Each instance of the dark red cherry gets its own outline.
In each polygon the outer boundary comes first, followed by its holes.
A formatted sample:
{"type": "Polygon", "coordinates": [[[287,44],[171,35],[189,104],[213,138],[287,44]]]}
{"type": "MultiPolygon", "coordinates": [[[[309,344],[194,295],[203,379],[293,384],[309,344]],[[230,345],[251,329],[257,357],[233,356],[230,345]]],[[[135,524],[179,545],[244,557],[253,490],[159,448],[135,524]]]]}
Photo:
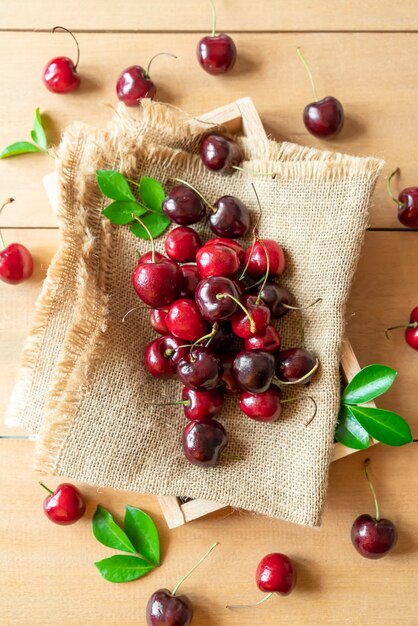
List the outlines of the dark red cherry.
{"type": "Polygon", "coordinates": [[[134,289],[143,302],[153,308],[162,308],[172,303],[179,295],[182,287],[183,277],[179,267],[173,260],[163,258],[149,263],[140,263],[134,271],[132,279],[134,289]]]}
{"type": "Polygon", "coordinates": [[[265,422],[274,422],[280,417],[282,410],[282,406],[280,402],[281,396],[280,389],[274,385],[271,385],[267,390],[261,393],[252,393],[247,391],[240,393],[240,408],[247,416],[256,421],[265,422]]]}
{"type": "Polygon", "coordinates": [[[234,283],[228,278],[221,276],[212,276],[201,281],[197,286],[195,296],[196,302],[203,317],[211,323],[217,322],[228,319],[233,315],[237,307],[237,302],[239,299],[239,293],[234,283]]]}
{"type": "Polygon", "coordinates": [[[418,187],[410,187],[402,190],[398,197],[399,202],[398,207],[398,220],[404,225],[410,228],[418,228],[418,187]]]}
{"type": "Polygon", "coordinates": [[[144,263],[150,263],[159,261],[167,258],[162,254],[156,251],[154,253],[155,256],[153,261],[153,252],[150,250],[143,254],[138,260],[138,265],[144,263]]]}
{"type": "Polygon", "coordinates": [[[195,291],[197,286],[201,279],[201,276],[197,265],[186,264],[179,266],[183,276],[183,280],[182,289],[180,295],[182,297],[190,298],[194,298],[195,291]]]}
{"type": "Polygon", "coordinates": [[[275,353],[280,351],[281,343],[281,339],[280,335],[276,329],[273,325],[269,324],[262,332],[261,334],[245,339],[244,346],[246,350],[257,349],[263,350],[268,352],[275,353]]]}
{"type": "Polygon", "coordinates": [[[243,159],[241,150],[237,143],[220,135],[207,135],[202,141],[200,147],[200,154],[202,161],[207,168],[213,171],[218,171],[222,173],[229,173],[233,171],[233,166],[238,166],[243,159]]]}
{"type": "Polygon", "coordinates": [[[218,421],[211,419],[192,421],[184,428],[182,439],[183,450],[186,457],[191,464],[203,467],[214,467],[218,461],[220,454],[227,444],[228,438],[224,428],[218,421]]]}
{"type": "Polygon", "coordinates": [[[270,386],[274,376],[275,364],[274,356],[270,353],[258,350],[245,350],[238,353],[233,364],[233,370],[234,376],[241,389],[255,393],[261,393],[267,390],[270,386]]]}
{"type": "Polygon", "coordinates": [[[207,333],[208,327],[207,323],[203,318],[195,301],[191,299],[181,298],[174,301],[170,306],[166,318],[166,324],[171,334],[184,340],[193,342],[198,340],[207,333]]]}
{"type": "Polygon", "coordinates": [[[203,37],[198,43],[196,52],[198,60],[202,68],[208,73],[212,75],[217,75],[225,73],[231,70],[235,64],[237,53],[235,44],[231,37],[226,34],[222,33],[217,35],[203,37]]]}
{"type": "Polygon", "coordinates": [[[142,67],[138,65],[132,65],[122,71],[117,80],[116,87],[117,98],[126,105],[131,107],[138,106],[140,102],[143,98],[148,98],[153,99],[156,94],[156,88],[147,71],[142,67]]]}
{"type": "Polygon", "coordinates": [[[276,376],[281,382],[306,384],[311,380],[318,368],[319,363],[317,358],[310,352],[301,348],[292,348],[281,352],[276,355],[276,376]]]}
{"type": "Polygon", "coordinates": [[[221,412],[224,404],[223,394],[215,389],[208,391],[198,391],[184,387],[182,391],[182,398],[184,413],[189,420],[202,420],[214,417],[221,412]]]}
{"type": "Polygon", "coordinates": [[[290,558],[284,554],[280,553],[271,553],[262,558],[258,566],[256,572],[256,583],[261,591],[269,593],[277,593],[285,596],[291,593],[296,584],[296,570],[290,558]]]}
{"type": "Polygon", "coordinates": [[[208,345],[211,350],[217,354],[221,354],[230,348],[234,339],[234,335],[231,326],[228,322],[224,322],[219,324],[218,328],[215,334],[208,345]]]}
{"type": "Polygon", "coordinates": [[[222,366],[221,362],[217,356],[207,348],[201,347],[195,347],[178,363],[177,372],[178,376],[185,386],[197,391],[204,390],[209,390],[213,389],[219,385],[221,381],[222,371],[222,366]]]}
{"type": "MultiPolygon", "coordinates": [[[[260,278],[266,275],[267,269],[267,260],[265,250],[261,243],[257,240],[254,246],[251,246],[247,249],[245,259],[245,264],[247,267],[246,273],[253,278],[260,278]]],[[[267,251],[269,258],[269,276],[278,276],[284,272],[286,265],[284,252],[281,246],[275,241],[271,239],[261,239],[267,251]]]]}
{"type": "Polygon", "coordinates": [[[221,238],[230,238],[235,239],[243,236],[248,232],[250,225],[250,214],[248,208],[237,198],[233,196],[223,196],[214,203],[213,207],[217,210],[209,215],[209,223],[211,230],[221,238]]]}
{"type": "Polygon", "coordinates": [[[220,244],[204,245],[197,253],[196,262],[203,279],[211,276],[232,277],[236,274],[240,266],[239,258],[237,252],[231,248],[220,244]]]}
{"type": "Polygon", "coordinates": [[[378,520],[370,515],[362,514],[354,521],[351,532],[351,539],[354,546],[361,556],[371,559],[378,559],[383,557],[393,548],[397,541],[397,531],[395,525],[390,520],[382,518],[378,520]]]}
{"type": "Polygon", "coordinates": [[[200,196],[192,189],[188,186],[184,185],[176,185],[171,191],[162,203],[162,207],[165,214],[169,219],[180,225],[191,225],[201,220],[206,215],[206,207],[204,202],[200,196]]]}
{"type": "MultiPolygon", "coordinates": [[[[295,306],[294,298],[290,292],[284,287],[272,282],[267,281],[263,288],[262,287],[260,295],[262,302],[270,309],[271,315],[271,319],[275,320],[280,318],[287,314],[289,310],[285,305],[295,306]]],[[[258,295],[261,287],[257,286],[251,292],[258,295]]]]}
{"type": "Polygon", "coordinates": [[[245,256],[245,252],[241,244],[234,240],[223,237],[219,237],[208,240],[204,245],[207,246],[218,244],[224,245],[233,249],[238,255],[240,263],[244,262],[243,261],[245,256]]]}
{"type": "Polygon", "coordinates": [[[145,349],[144,358],[144,363],[146,368],[153,376],[161,378],[171,378],[176,376],[177,369],[177,365],[181,359],[187,356],[188,349],[182,346],[184,341],[171,335],[167,335],[151,341],[145,349]]]}
{"type": "Polygon", "coordinates": [[[168,257],[179,263],[194,261],[198,250],[202,247],[201,239],[196,231],[186,226],[179,226],[168,233],[165,239],[165,251],[168,257]]]}
{"type": "Polygon", "coordinates": [[[80,76],[76,73],[80,55],[78,42],[72,32],[62,27],[57,26],[51,31],[63,30],[70,34],[77,46],[77,58],[75,63],[69,58],[65,56],[56,57],[49,61],[44,70],[43,75],[43,81],[48,90],[54,93],[62,94],[74,91],[80,86],[80,76]]]}
{"type": "Polygon", "coordinates": [[[23,245],[19,243],[10,244],[0,251],[0,280],[1,280],[9,284],[18,284],[30,278],[33,272],[33,259],[29,250],[23,245]]]}
{"type": "Polygon", "coordinates": [[[152,309],[150,312],[150,322],[153,329],[159,334],[164,335],[169,334],[169,330],[166,323],[167,310],[159,309],[152,309]]]}
{"type": "Polygon", "coordinates": [[[313,135],[320,138],[326,137],[328,138],[334,136],[340,132],[344,123],[344,111],[341,103],[336,97],[328,96],[317,101],[309,103],[305,108],[303,114],[303,119],[306,129],[313,135]]]}
{"type": "Polygon", "coordinates": [[[57,486],[54,492],[47,487],[41,482],[41,486],[48,491],[50,495],[45,498],[43,505],[44,512],[50,521],[60,525],[69,525],[78,521],[84,514],[86,509],[86,505],[83,496],[77,487],[69,483],[63,483],[57,486]]]}
{"type": "Polygon", "coordinates": [[[418,350],[418,307],[415,307],[411,312],[410,319],[410,323],[408,327],[405,331],[405,339],[409,346],[415,350],[418,350]]]}
{"type": "Polygon", "coordinates": [[[193,608],[191,602],[187,596],[183,595],[174,595],[167,589],[159,589],[151,595],[148,601],[146,609],[146,614],[147,626],[190,626],[193,615],[193,608]]]}
{"type": "Polygon", "coordinates": [[[270,311],[261,301],[257,305],[257,297],[250,294],[248,294],[241,297],[241,302],[252,318],[253,324],[248,316],[241,308],[238,307],[231,320],[232,328],[236,335],[244,339],[262,334],[269,324],[270,322],[270,311]]]}
{"type": "Polygon", "coordinates": [[[228,352],[221,355],[221,360],[223,368],[222,378],[222,382],[223,390],[229,395],[234,395],[240,393],[241,389],[236,379],[233,369],[233,364],[237,355],[237,352],[228,352]]]}

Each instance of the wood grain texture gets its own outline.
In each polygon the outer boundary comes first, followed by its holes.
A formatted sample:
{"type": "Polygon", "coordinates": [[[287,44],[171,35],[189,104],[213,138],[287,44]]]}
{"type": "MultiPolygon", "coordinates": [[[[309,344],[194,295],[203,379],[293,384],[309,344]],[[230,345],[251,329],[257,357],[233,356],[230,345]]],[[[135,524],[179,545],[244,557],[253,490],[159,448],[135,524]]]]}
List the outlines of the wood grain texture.
{"type": "MultiPolygon", "coordinates": [[[[156,51],[164,49],[178,53],[179,60],[161,57],[155,65],[153,76],[159,88],[158,97],[196,115],[248,95],[252,96],[268,132],[278,139],[357,154],[383,157],[387,162],[386,175],[398,165],[403,174],[395,184],[395,189],[417,184],[415,142],[418,114],[413,104],[418,98],[418,83],[415,79],[415,69],[418,59],[418,34],[239,34],[236,39],[242,50],[236,68],[229,77],[210,77],[201,70],[194,58],[195,34],[172,34],[158,35],[83,34],[79,36],[83,52],[80,67],[82,86],[78,92],[64,96],[49,93],[44,87],[40,75],[45,62],[57,52],[56,39],[45,33],[0,33],[0,65],[5,96],[0,100],[0,147],[22,138],[28,138],[35,107],[39,105],[47,117],[48,136],[56,143],[66,125],[78,119],[102,127],[112,114],[107,105],[116,105],[115,82],[120,70],[133,63],[145,63],[156,51]],[[297,44],[303,46],[316,75],[319,93],[336,95],[344,103],[347,119],[343,133],[333,141],[319,141],[306,132],[301,117],[304,106],[312,97],[306,73],[296,55],[297,44]],[[396,95],[388,82],[390,76],[396,77],[397,85],[409,85],[407,90],[399,89],[396,95]],[[13,48],[13,63],[8,62],[13,48]]],[[[0,186],[5,195],[14,195],[17,202],[2,215],[2,223],[11,226],[37,226],[56,225],[42,186],[42,177],[54,166],[47,156],[29,155],[0,161],[0,186]]],[[[400,226],[396,216],[396,207],[386,194],[384,176],[377,185],[371,222],[374,227],[395,228],[400,226]]],[[[71,42],[61,39],[60,52],[71,54],[71,42]]]]}

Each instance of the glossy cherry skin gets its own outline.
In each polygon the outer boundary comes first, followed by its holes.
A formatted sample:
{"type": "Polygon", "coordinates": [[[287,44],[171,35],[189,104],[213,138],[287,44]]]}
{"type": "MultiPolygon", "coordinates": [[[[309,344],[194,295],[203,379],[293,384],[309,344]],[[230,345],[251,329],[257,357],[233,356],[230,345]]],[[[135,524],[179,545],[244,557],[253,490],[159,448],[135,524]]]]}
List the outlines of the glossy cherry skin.
{"type": "Polygon", "coordinates": [[[211,276],[232,277],[236,274],[240,266],[240,262],[237,252],[233,249],[224,245],[217,244],[203,246],[197,253],[196,262],[202,278],[207,278],[211,276]]]}
{"type": "Polygon", "coordinates": [[[146,368],[154,377],[163,378],[175,378],[177,371],[177,365],[182,358],[187,357],[188,349],[183,347],[184,341],[174,336],[166,335],[151,341],[147,346],[144,355],[144,363],[146,368]]]}
{"type": "Polygon", "coordinates": [[[247,416],[256,421],[265,422],[274,422],[280,417],[282,410],[282,406],[280,402],[281,397],[281,393],[278,387],[271,385],[265,392],[259,393],[253,393],[246,391],[241,393],[239,402],[240,408],[247,416]]]}
{"type": "Polygon", "coordinates": [[[178,376],[185,386],[194,390],[199,391],[212,390],[220,384],[222,373],[222,365],[220,359],[212,352],[208,348],[200,347],[195,347],[178,363],[177,370],[178,376]]]}
{"type": "Polygon", "coordinates": [[[170,305],[166,318],[166,324],[171,334],[184,340],[193,342],[198,340],[207,333],[208,329],[207,323],[203,318],[195,301],[191,299],[184,298],[180,298],[170,305]]]}
{"type": "Polygon", "coordinates": [[[383,557],[393,548],[397,541],[397,531],[395,526],[390,520],[382,518],[378,521],[373,517],[367,514],[362,514],[354,522],[351,531],[351,539],[354,546],[361,556],[371,559],[378,559],[383,557]]]}
{"type": "Polygon", "coordinates": [[[185,264],[180,266],[180,270],[183,276],[182,288],[180,293],[180,297],[193,298],[198,284],[201,280],[201,276],[198,267],[194,265],[185,264]]]}
{"type": "Polygon", "coordinates": [[[212,418],[219,414],[223,407],[224,403],[223,393],[214,389],[209,391],[197,391],[184,387],[182,391],[182,401],[187,402],[189,404],[184,404],[183,407],[186,418],[192,421],[212,418]]]}
{"type": "Polygon", "coordinates": [[[221,33],[216,35],[203,37],[198,43],[196,51],[198,61],[202,68],[208,73],[212,75],[224,74],[232,69],[235,63],[237,55],[237,50],[234,41],[227,34],[221,33]]]}
{"type": "MultiPolygon", "coordinates": [[[[154,262],[152,256],[152,251],[148,251],[142,255],[138,260],[138,265],[142,263],[150,263],[154,262]]],[[[156,251],[155,250],[154,256],[155,254],[155,261],[159,261],[166,258],[164,255],[156,251]]]]}
{"type": "Polygon", "coordinates": [[[166,323],[167,310],[159,309],[152,309],[150,312],[150,322],[153,329],[159,334],[164,335],[169,334],[169,330],[166,323]]]}
{"type": "Polygon", "coordinates": [[[241,150],[237,143],[220,135],[207,135],[202,141],[200,147],[200,154],[202,161],[207,168],[213,171],[217,171],[223,173],[231,173],[233,170],[232,166],[236,166],[240,164],[243,159],[241,150]]]}
{"type": "Polygon", "coordinates": [[[197,232],[194,230],[186,226],[179,226],[168,233],[165,239],[165,251],[168,257],[179,263],[194,261],[198,250],[202,247],[202,242],[197,232]]]}
{"type": "MultiPolygon", "coordinates": [[[[256,242],[254,246],[250,246],[246,252],[245,261],[245,266],[248,262],[246,273],[253,278],[260,278],[266,275],[267,269],[267,260],[265,251],[259,240],[256,242]]],[[[277,276],[282,274],[285,270],[286,264],[284,252],[281,246],[275,241],[271,239],[262,239],[262,241],[267,250],[269,257],[269,276],[277,276]]]]}
{"type": "Polygon", "coordinates": [[[250,214],[248,208],[237,198],[233,196],[223,196],[214,203],[216,211],[211,213],[209,217],[209,223],[211,230],[221,238],[230,238],[235,239],[243,236],[248,232],[250,225],[250,214]]]}
{"type": "Polygon", "coordinates": [[[195,296],[196,302],[203,317],[211,323],[229,319],[235,312],[238,305],[236,301],[239,300],[239,293],[233,281],[228,278],[221,276],[212,276],[201,281],[196,288],[195,296]]]}
{"type": "Polygon", "coordinates": [[[182,287],[183,277],[179,267],[173,260],[163,258],[158,260],[154,263],[140,263],[134,271],[132,279],[134,288],[137,294],[142,301],[153,308],[162,308],[172,303],[179,295],[182,287]]]}
{"type": "Polygon", "coordinates": [[[334,136],[340,132],[344,123],[344,111],[341,102],[333,96],[328,96],[320,100],[308,104],[305,108],[303,114],[303,119],[306,129],[313,135],[320,138],[334,136]]]}
{"type": "Polygon", "coordinates": [[[233,364],[233,371],[235,379],[242,390],[254,393],[261,393],[265,391],[270,387],[274,374],[275,365],[274,356],[270,353],[258,350],[245,350],[238,353],[233,364]]]}
{"type": "Polygon", "coordinates": [[[29,250],[21,244],[17,243],[7,245],[7,247],[0,251],[0,280],[10,284],[18,284],[30,278],[33,272],[33,259],[29,250]]]}
{"type": "Polygon", "coordinates": [[[75,523],[84,515],[86,507],[84,499],[77,487],[69,483],[62,483],[55,489],[54,493],[46,497],[43,504],[44,511],[49,520],[60,525],[69,525],[75,523]]]}
{"type": "Polygon", "coordinates": [[[399,202],[398,209],[398,220],[404,225],[411,228],[418,228],[418,187],[409,187],[402,190],[398,197],[399,202]]]}
{"type": "Polygon", "coordinates": [[[183,430],[182,442],[184,454],[191,464],[203,467],[212,467],[216,465],[220,454],[227,444],[228,438],[225,430],[221,424],[215,420],[211,419],[192,421],[183,430]]]}
{"type": "MultiPolygon", "coordinates": [[[[264,304],[270,309],[271,315],[271,319],[275,320],[281,318],[289,312],[289,309],[282,305],[287,305],[294,306],[294,299],[291,293],[284,287],[272,282],[267,281],[265,285],[261,290],[260,297],[264,304]]],[[[258,295],[260,291],[260,287],[256,286],[252,292],[258,295]]]]}
{"type": "Polygon", "coordinates": [[[193,608],[191,602],[187,596],[183,595],[175,596],[167,589],[160,589],[153,593],[148,601],[146,609],[146,614],[147,626],[190,626],[193,615],[193,608]]]}
{"type": "Polygon", "coordinates": [[[280,335],[276,329],[273,325],[269,324],[264,330],[261,334],[246,338],[244,342],[244,346],[246,350],[257,349],[272,353],[276,353],[280,351],[281,343],[281,339],[280,335]]]}
{"type": "Polygon", "coordinates": [[[256,584],[261,591],[269,593],[272,592],[285,596],[291,593],[296,584],[296,570],[291,560],[285,554],[279,553],[272,553],[265,556],[260,562],[257,567],[256,574],[256,584]]]}
{"type": "Polygon", "coordinates": [[[230,348],[234,339],[234,335],[232,331],[231,325],[227,322],[220,323],[216,332],[209,344],[208,347],[214,352],[221,355],[230,348]]]}
{"type": "Polygon", "coordinates": [[[240,308],[238,307],[231,320],[232,328],[235,334],[241,338],[245,339],[262,334],[270,323],[270,310],[261,302],[257,304],[257,297],[248,294],[241,297],[241,302],[250,314],[255,324],[255,330],[252,329],[250,320],[245,312],[240,308]]]}
{"type": "Polygon", "coordinates": [[[138,65],[133,65],[122,71],[118,78],[116,85],[116,91],[118,99],[123,102],[126,106],[133,107],[139,105],[142,98],[148,98],[153,99],[156,94],[156,87],[146,72],[144,68],[138,65]]]}
{"type": "Polygon", "coordinates": [[[74,91],[80,86],[80,78],[76,71],[73,61],[69,58],[64,56],[57,57],[49,61],[43,72],[43,81],[48,90],[54,93],[62,94],[74,91]]]}
{"type": "Polygon", "coordinates": [[[410,320],[411,327],[406,329],[405,334],[405,339],[409,346],[415,350],[418,350],[418,307],[416,307],[411,311],[410,320]]]}
{"type": "Polygon", "coordinates": [[[190,225],[198,222],[206,215],[206,208],[205,204],[198,194],[189,187],[185,185],[176,185],[164,200],[162,204],[163,211],[170,220],[180,225],[190,225]]]}
{"type": "Polygon", "coordinates": [[[240,263],[244,262],[243,261],[245,256],[245,252],[242,246],[237,241],[224,237],[217,237],[209,240],[203,245],[208,246],[219,244],[224,245],[233,249],[237,253],[240,263]]]}
{"type": "Polygon", "coordinates": [[[222,387],[226,394],[230,395],[234,395],[240,393],[241,389],[235,376],[233,369],[233,364],[238,353],[230,352],[231,353],[226,353],[221,356],[221,360],[223,368],[222,379],[222,387]]]}
{"type": "Polygon", "coordinates": [[[292,348],[281,352],[276,355],[276,375],[279,380],[283,382],[286,382],[307,384],[315,374],[316,370],[312,371],[317,363],[318,362],[315,356],[307,350],[300,348],[292,348]],[[313,373],[309,376],[304,378],[311,371],[313,373]]]}

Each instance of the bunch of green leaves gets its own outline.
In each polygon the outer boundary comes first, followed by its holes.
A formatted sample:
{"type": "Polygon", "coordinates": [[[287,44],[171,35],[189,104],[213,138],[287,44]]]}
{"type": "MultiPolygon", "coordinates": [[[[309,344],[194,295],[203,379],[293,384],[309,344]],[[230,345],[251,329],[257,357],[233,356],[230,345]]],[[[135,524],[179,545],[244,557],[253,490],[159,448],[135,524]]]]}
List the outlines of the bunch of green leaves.
{"type": "Polygon", "coordinates": [[[31,137],[34,143],[26,141],[20,141],[7,146],[0,154],[1,159],[7,158],[27,153],[36,153],[34,152],[49,154],[48,149],[48,143],[44,128],[41,114],[39,108],[36,108],[35,117],[32,130],[31,131],[31,137]]]}
{"type": "Polygon", "coordinates": [[[93,534],[98,541],[104,545],[113,549],[128,553],[115,555],[97,562],[95,564],[101,575],[108,581],[117,583],[130,581],[140,578],[155,568],[160,564],[160,545],[158,532],[154,523],[150,516],[140,509],[127,505],[125,510],[124,523],[123,529],[115,522],[110,512],[99,504],[92,521],[93,534]]]}
{"type": "Polygon", "coordinates": [[[352,379],[343,392],[341,406],[335,434],[336,440],[348,447],[358,449],[364,449],[368,447],[370,442],[370,437],[386,445],[399,446],[409,443],[413,441],[409,424],[399,415],[391,411],[362,405],[373,400],[387,391],[392,385],[398,372],[389,367],[377,364],[365,367],[352,379]]]}
{"type": "Polygon", "coordinates": [[[103,210],[103,215],[109,219],[113,224],[120,225],[130,224],[130,229],[133,234],[142,239],[150,239],[149,232],[154,239],[162,234],[169,225],[170,221],[163,212],[162,203],[165,197],[165,192],[160,182],[150,177],[142,176],[138,184],[125,178],[120,172],[112,170],[97,170],[96,175],[98,184],[102,193],[113,201],[103,210]],[[139,199],[132,191],[130,183],[138,186],[139,199]]]}

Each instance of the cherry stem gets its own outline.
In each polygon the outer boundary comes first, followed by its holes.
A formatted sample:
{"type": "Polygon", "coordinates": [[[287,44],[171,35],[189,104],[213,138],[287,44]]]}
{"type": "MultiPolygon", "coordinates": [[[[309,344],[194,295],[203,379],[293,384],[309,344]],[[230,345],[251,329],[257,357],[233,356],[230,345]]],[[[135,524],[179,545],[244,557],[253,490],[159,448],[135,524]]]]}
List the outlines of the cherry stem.
{"type": "Polygon", "coordinates": [[[319,366],[319,361],[320,360],[316,359],[314,366],[313,366],[309,372],[308,372],[303,376],[295,381],[282,381],[276,378],[275,379],[276,383],[281,386],[293,385],[302,383],[310,377],[315,373],[319,366]]]}
{"type": "Polygon", "coordinates": [[[388,333],[393,330],[404,329],[413,328],[417,328],[418,326],[418,322],[411,322],[410,324],[406,324],[398,325],[390,327],[385,330],[385,334],[387,339],[391,339],[390,338],[388,333]]]}
{"type": "Polygon", "coordinates": [[[249,312],[240,301],[231,294],[225,293],[218,293],[215,297],[219,300],[223,298],[227,297],[231,299],[243,310],[250,322],[250,329],[251,333],[255,333],[256,331],[256,326],[255,322],[253,318],[249,312]]]}
{"type": "Polygon", "coordinates": [[[253,176],[269,177],[273,179],[274,180],[275,179],[277,175],[276,173],[258,172],[257,172],[253,170],[234,165],[231,165],[231,168],[236,170],[241,171],[247,174],[251,174],[253,176]]]}
{"type": "Polygon", "coordinates": [[[147,405],[156,406],[166,406],[181,405],[188,406],[192,403],[188,400],[184,400],[179,401],[175,401],[159,403],[155,403],[149,402],[151,403],[146,403],[147,405]]]}
{"type": "Polygon", "coordinates": [[[149,238],[151,243],[152,263],[155,263],[155,243],[152,235],[150,231],[143,221],[137,216],[134,214],[132,214],[133,219],[138,221],[142,226],[148,235],[149,238]]]}
{"type": "Polygon", "coordinates": [[[270,592],[263,598],[260,601],[253,604],[239,605],[227,605],[226,608],[229,609],[238,609],[249,608],[261,605],[269,599],[270,599],[274,592],[270,592]]]}
{"type": "Polygon", "coordinates": [[[216,33],[216,9],[215,5],[214,0],[210,0],[211,7],[212,11],[212,31],[211,36],[214,37],[216,33]]]}
{"type": "Polygon", "coordinates": [[[292,306],[284,303],[282,303],[282,306],[287,309],[297,311],[307,310],[321,301],[322,301],[322,297],[318,297],[315,301],[308,305],[301,307],[292,306]]]}
{"type": "Polygon", "coordinates": [[[46,486],[43,482],[39,481],[39,484],[47,491],[48,491],[52,496],[54,492],[46,486]]]}
{"type": "Polygon", "coordinates": [[[211,332],[201,337],[192,344],[191,347],[190,352],[192,352],[195,347],[199,344],[208,339],[210,344],[210,342],[218,330],[219,326],[220,325],[216,322],[215,322],[212,327],[212,328],[211,332]]]}
{"type": "Polygon", "coordinates": [[[74,70],[75,72],[79,63],[80,55],[80,53],[79,44],[76,38],[72,32],[66,28],[61,26],[56,26],[52,29],[52,33],[55,33],[57,29],[58,30],[62,30],[68,33],[72,37],[75,42],[77,49],[77,55],[76,62],[74,66],[74,70]]]}
{"type": "MultiPolygon", "coordinates": [[[[307,426],[311,423],[316,415],[317,411],[317,404],[315,400],[312,396],[307,396],[313,403],[315,407],[315,410],[313,415],[306,421],[304,425],[307,426]]],[[[288,398],[290,399],[279,400],[282,405],[284,404],[291,403],[297,400],[301,400],[302,399],[299,395],[298,397],[288,398]]]]}
{"type": "MultiPolygon", "coordinates": [[[[13,202],[14,202],[14,198],[8,198],[3,204],[0,208],[0,215],[5,206],[13,202]]],[[[3,236],[0,229],[0,249],[3,250],[6,248],[6,247],[3,236]]]]}
{"type": "Polygon", "coordinates": [[[315,101],[318,101],[319,99],[312,73],[310,66],[302,51],[300,47],[298,47],[297,50],[298,55],[304,66],[308,74],[310,80],[314,95],[315,101]]]}
{"type": "Polygon", "coordinates": [[[392,191],[391,187],[391,183],[393,176],[397,175],[400,171],[400,169],[398,168],[388,176],[387,181],[387,191],[389,196],[397,205],[399,207],[403,206],[403,203],[400,202],[398,198],[396,198],[392,191]]]}
{"type": "Polygon", "coordinates": [[[161,52],[159,53],[158,53],[151,58],[148,64],[147,68],[145,72],[145,78],[149,78],[150,77],[149,73],[150,67],[155,58],[162,55],[169,56],[176,59],[178,58],[177,56],[171,53],[167,52],[161,52]]]}
{"type": "Polygon", "coordinates": [[[219,542],[215,542],[203,556],[180,580],[175,587],[172,592],[172,596],[175,596],[181,584],[196,570],[199,566],[209,555],[213,550],[215,547],[219,545],[219,542]]]}
{"type": "Polygon", "coordinates": [[[0,439],[20,440],[27,440],[32,438],[30,436],[26,436],[20,435],[21,436],[15,435],[2,435],[1,434],[0,439]]]}
{"type": "Polygon", "coordinates": [[[370,459],[368,457],[364,462],[364,467],[366,478],[368,482],[371,491],[374,499],[376,514],[376,520],[379,521],[380,519],[380,514],[378,502],[375,490],[373,485],[369,476],[368,467],[370,463],[370,459]]]}
{"type": "Polygon", "coordinates": [[[214,212],[216,212],[216,208],[208,202],[204,196],[194,187],[189,183],[186,181],[182,179],[171,177],[168,179],[180,183],[188,187],[194,191],[202,200],[208,208],[214,212]]]}
{"type": "Polygon", "coordinates": [[[264,250],[266,257],[266,273],[265,273],[263,281],[259,290],[259,292],[256,299],[256,305],[259,305],[261,301],[261,293],[263,290],[267,281],[269,275],[270,267],[270,261],[269,254],[267,248],[261,238],[258,240],[261,246],[264,250]]]}
{"type": "Polygon", "coordinates": [[[251,247],[249,256],[247,261],[239,278],[239,280],[242,280],[244,277],[248,268],[254,249],[255,245],[257,241],[257,236],[254,236],[254,238],[251,247]]]}

